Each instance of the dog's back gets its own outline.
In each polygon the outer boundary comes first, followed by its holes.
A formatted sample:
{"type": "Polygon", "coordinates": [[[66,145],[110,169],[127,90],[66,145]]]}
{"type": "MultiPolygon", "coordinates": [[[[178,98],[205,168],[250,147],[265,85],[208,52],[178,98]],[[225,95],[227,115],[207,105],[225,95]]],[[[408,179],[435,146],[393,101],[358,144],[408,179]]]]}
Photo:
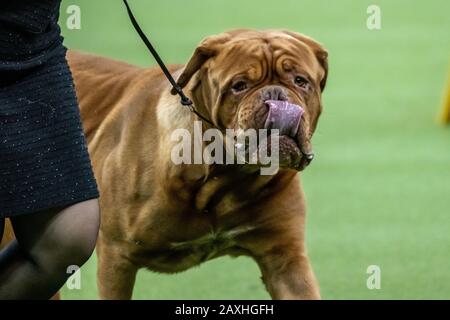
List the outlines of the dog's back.
{"type": "Polygon", "coordinates": [[[69,50],[67,56],[68,61],[73,75],[84,127],[88,141],[92,140],[92,135],[99,126],[102,121],[107,118],[116,102],[119,98],[124,96],[124,91],[129,90],[129,86],[136,82],[135,78],[142,74],[142,70],[138,67],[122,62],[107,58],[69,50]],[[101,101],[97,98],[101,96],[101,101]]]}
{"type": "MultiPolygon", "coordinates": [[[[93,134],[104,120],[113,115],[111,113],[122,113],[128,111],[115,108],[119,105],[126,106],[133,103],[119,103],[122,98],[139,96],[141,100],[145,98],[149,100],[149,108],[157,102],[158,95],[163,88],[161,85],[166,83],[163,73],[158,67],[143,68],[120,61],[105,57],[69,50],[67,54],[67,58],[73,75],[85,131],[88,141],[91,141],[93,134]],[[142,93],[148,96],[142,98],[142,93]]],[[[173,65],[168,68],[172,72],[183,67],[180,65],[173,65]]]]}

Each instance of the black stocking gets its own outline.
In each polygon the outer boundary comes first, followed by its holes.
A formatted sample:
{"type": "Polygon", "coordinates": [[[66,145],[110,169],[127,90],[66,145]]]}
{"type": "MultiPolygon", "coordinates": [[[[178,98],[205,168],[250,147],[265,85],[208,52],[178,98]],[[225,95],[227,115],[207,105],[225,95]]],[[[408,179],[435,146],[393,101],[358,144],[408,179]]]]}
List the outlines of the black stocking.
{"type": "Polygon", "coordinates": [[[71,274],[67,272],[67,268],[72,265],[81,266],[89,258],[95,247],[99,225],[99,212],[97,200],[89,200],[61,210],[48,211],[14,217],[11,220],[17,240],[6,247],[0,254],[0,299],[49,299],[59,290],[71,274]]]}
{"type": "Polygon", "coordinates": [[[3,237],[4,228],[5,220],[4,218],[0,217],[0,244],[3,237]]]}

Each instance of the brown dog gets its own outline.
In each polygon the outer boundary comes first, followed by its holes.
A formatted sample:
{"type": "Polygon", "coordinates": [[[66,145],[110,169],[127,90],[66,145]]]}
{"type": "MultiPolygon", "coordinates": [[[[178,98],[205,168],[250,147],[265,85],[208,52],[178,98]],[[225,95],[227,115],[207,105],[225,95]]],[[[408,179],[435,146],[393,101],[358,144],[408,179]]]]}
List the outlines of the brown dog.
{"type": "MultiPolygon", "coordinates": [[[[100,57],[73,52],[67,54],[73,73],[94,169],[101,191],[102,221],[98,244],[98,283],[101,299],[131,299],[136,273],[140,268],[169,273],[180,272],[210,259],[225,255],[250,255],[259,265],[267,290],[274,299],[320,299],[319,289],[307,256],[304,242],[305,202],[298,173],[311,161],[311,138],[321,111],[321,94],[327,78],[327,52],[315,41],[302,35],[285,31],[268,31],[236,30],[204,39],[186,66],[170,68],[178,83],[193,100],[197,110],[211,120],[218,128],[259,129],[264,127],[268,112],[267,100],[286,100],[305,109],[300,125],[293,135],[280,137],[280,169],[276,175],[266,176],[260,175],[258,168],[250,165],[189,164],[175,165],[171,160],[171,151],[177,142],[170,138],[175,129],[183,128],[191,132],[196,116],[180,104],[179,97],[171,94],[171,87],[159,68],[145,69],[100,57]]],[[[203,126],[206,130],[209,126],[205,121],[203,126]]]]}
{"type": "MultiPolygon", "coordinates": [[[[12,228],[11,223],[9,219],[8,219],[6,220],[5,220],[3,237],[0,240],[0,249],[2,249],[14,239],[14,232],[12,228]]],[[[2,234],[1,230],[0,231],[0,235],[2,234]]],[[[0,228],[1,229],[2,225],[0,228]]]]}

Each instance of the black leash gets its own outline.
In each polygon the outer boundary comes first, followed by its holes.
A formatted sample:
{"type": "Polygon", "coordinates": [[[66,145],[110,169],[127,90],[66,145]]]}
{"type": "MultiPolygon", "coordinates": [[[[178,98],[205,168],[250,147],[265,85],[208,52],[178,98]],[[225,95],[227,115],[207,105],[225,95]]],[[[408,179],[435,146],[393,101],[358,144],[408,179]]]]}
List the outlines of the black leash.
{"type": "Polygon", "coordinates": [[[209,120],[200,114],[195,108],[192,101],[185,95],[181,87],[177,84],[159,55],[153,46],[140,27],[133,14],[128,4],[127,0],[123,0],[127,10],[128,14],[133,26],[152,55],[162,70],[168,80],[171,84],[174,89],[180,97],[182,105],[187,106],[189,110],[195,114],[201,119],[214,127],[216,126],[209,120]]]}

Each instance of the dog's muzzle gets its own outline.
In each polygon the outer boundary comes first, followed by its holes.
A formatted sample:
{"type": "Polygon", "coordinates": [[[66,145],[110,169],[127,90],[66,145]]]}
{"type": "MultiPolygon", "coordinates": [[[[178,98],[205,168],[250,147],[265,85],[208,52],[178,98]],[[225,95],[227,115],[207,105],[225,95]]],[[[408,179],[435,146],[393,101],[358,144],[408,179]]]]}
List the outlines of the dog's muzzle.
{"type": "Polygon", "coordinates": [[[303,168],[309,164],[314,158],[314,153],[309,150],[305,150],[305,145],[303,145],[304,140],[303,133],[299,133],[302,117],[305,111],[301,106],[290,103],[285,100],[266,100],[265,103],[268,108],[268,112],[264,127],[266,129],[278,129],[280,137],[282,136],[286,136],[293,139],[297,143],[302,156],[300,167],[303,168]]]}

